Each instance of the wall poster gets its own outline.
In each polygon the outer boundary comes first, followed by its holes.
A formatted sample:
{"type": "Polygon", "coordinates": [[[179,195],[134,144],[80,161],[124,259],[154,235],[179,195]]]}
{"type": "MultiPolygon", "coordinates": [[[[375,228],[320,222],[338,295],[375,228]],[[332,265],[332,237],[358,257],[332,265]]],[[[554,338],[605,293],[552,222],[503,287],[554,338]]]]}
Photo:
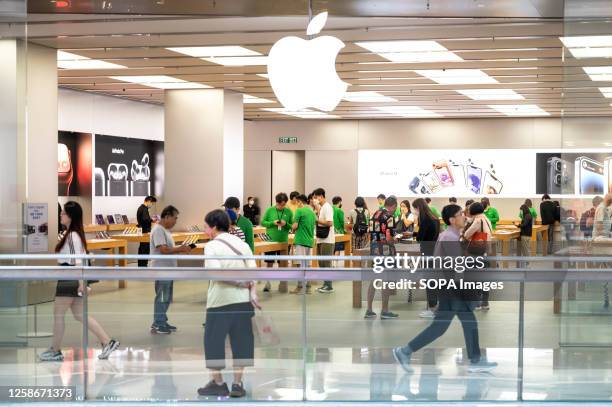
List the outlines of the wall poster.
{"type": "Polygon", "coordinates": [[[64,131],[58,131],[58,196],[77,196],[90,197],[92,189],[92,134],[87,133],[64,131]]]}

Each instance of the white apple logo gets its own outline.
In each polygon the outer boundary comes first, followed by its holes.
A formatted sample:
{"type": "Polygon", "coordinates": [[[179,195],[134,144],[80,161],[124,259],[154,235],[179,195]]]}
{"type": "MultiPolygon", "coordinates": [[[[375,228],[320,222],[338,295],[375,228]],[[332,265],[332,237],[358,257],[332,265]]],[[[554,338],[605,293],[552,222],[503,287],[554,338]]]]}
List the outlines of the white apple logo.
{"type": "MultiPolygon", "coordinates": [[[[289,36],[281,39],[274,44],[269,53],[267,66],[270,83],[276,96],[281,104],[288,110],[295,111],[306,108],[311,107],[324,111],[333,111],[344,95],[349,84],[342,81],[335,70],[335,59],[340,50],[344,47],[344,43],[337,38],[330,36],[323,36],[310,40],[306,40],[293,36],[289,36]]],[[[327,11],[317,15],[308,25],[307,35],[314,35],[320,32],[327,20],[327,11]]]]}

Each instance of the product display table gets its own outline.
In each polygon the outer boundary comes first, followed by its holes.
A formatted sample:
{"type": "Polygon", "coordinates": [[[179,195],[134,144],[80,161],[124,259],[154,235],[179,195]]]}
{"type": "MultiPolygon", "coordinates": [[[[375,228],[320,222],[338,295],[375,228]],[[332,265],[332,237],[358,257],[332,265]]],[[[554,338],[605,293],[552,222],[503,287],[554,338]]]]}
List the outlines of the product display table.
{"type": "Polygon", "coordinates": [[[86,225],[84,228],[85,233],[105,232],[114,231],[122,231],[128,228],[137,226],[137,224],[108,224],[102,225],[93,224],[89,225],[86,225]]]}
{"type": "Polygon", "coordinates": [[[266,228],[262,226],[254,226],[253,229],[253,234],[255,235],[262,234],[266,233],[266,228]]]}
{"type": "MultiPolygon", "coordinates": [[[[114,254],[116,249],[116,254],[123,255],[127,254],[127,241],[118,239],[88,239],[87,244],[88,250],[100,250],[105,252],[108,254],[114,254]]],[[[119,280],[119,288],[122,289],[127,287],[127,284],[125,280],[119,280]]],[[[127,266],[127,260],[118,260],[119,266],[123,267],[127,266]]],[[[115,264],[114,260],[108,260],[106,265],[112,267],[116,265],[115,264]]]]}
{"type": "MultiPolygon", "coordinates": [[[[150,240],[150,233],[144,233],[142,234],[119,234],[111,236],[115,239],[119,239],[124,240],[128,242],[139,243],[148,243],[150,240]]],[[[197,236],[199,240],[209,240],[208,235],[202,232],[197,232],[193,233],[189,232],[179,232],[171,234],[176,244],[184,241],[193,236],[197,236]]]]}

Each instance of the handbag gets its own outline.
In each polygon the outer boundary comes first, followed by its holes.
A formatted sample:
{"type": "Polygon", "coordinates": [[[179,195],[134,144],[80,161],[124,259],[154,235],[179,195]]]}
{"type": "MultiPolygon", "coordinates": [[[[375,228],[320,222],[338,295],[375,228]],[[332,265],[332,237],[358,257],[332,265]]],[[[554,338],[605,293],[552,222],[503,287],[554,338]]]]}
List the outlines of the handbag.
{"type": "Polygon", "coordinates": [[[472,255],[481,256],[485,254],[487,250],[488,235],[483,229],[483,224],[484,222],[481,218],[481,230],[474,233],[467,246],[467,252],[472,255]]]}
{"type": "Polygon", "coordinates": [[[261,347],[268,346],[277,346],[280,342],[280,338],[273,324],[272,318],[266,313],[260,311],[255,313],[255,315],[252,319],[253,332],[254,334],[256,344],[261,347]]]}
{"type": "Polygon", "coordinates": [[[316,227],[316,237],[322,239],[328,238],[331,227],[332,226],[325,226],[317,224],[316,227]]]}

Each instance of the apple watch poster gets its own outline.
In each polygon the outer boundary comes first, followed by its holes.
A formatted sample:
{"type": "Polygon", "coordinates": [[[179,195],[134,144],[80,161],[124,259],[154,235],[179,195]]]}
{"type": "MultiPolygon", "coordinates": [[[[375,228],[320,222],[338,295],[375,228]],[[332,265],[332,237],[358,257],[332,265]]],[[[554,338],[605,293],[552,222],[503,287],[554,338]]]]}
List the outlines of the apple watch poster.
{"type": "Polygon", "coordinates": [[[92,177],[91,173],[92,163],[91,157],[92,143],[92,134],[67,131],[58,131],[58,157],[57,161],[58,175],[58,196],[91,196],[92,184],[92,177]]]}
{"type": "Polygon", "coordinates": [[[136,196],[161,195],[163,187],[164,162],[163,157],[163,142],[159,141],[119,137],[104,135],[95,135],[95,157],[94,180],[95,196],[136,196]]]}

